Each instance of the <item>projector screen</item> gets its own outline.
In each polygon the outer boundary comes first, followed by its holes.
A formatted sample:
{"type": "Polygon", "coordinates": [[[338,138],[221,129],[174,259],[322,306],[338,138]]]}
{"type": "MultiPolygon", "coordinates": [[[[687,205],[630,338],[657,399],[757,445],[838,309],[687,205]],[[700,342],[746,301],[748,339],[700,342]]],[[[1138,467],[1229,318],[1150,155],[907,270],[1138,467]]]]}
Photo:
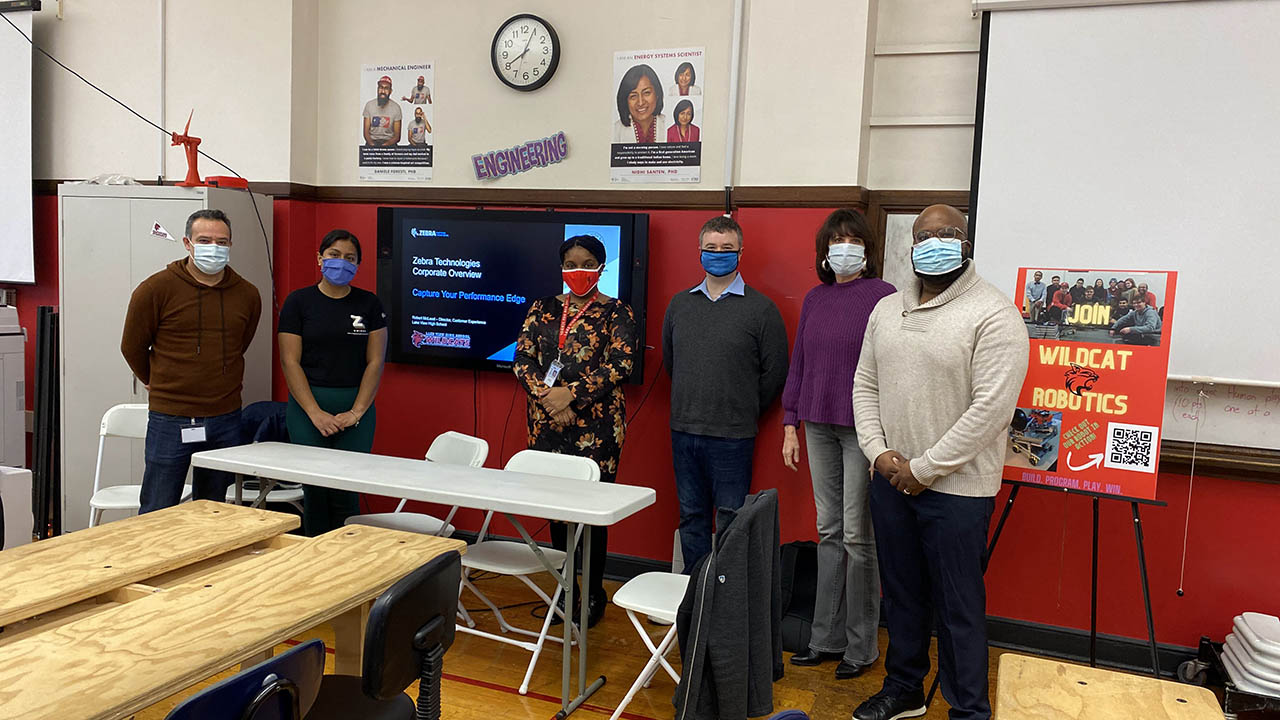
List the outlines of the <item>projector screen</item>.
{"type": "MultiPolygon", "coordinates": [[[[32,162],[31,45],[8,23],[0,21],[0,93],[0,126],[3,130],[3,137],[0,141],[0,283],[34,283],[32,212],[32,162]]],[[[4,13],[6,17],[30,37],[32,30],[32,11],[4,13]]]]}
{"type": "Polygon", "coordinates": [[[975,251],[981,273],[1013,297],[1018,266],[1123,268],[1178,271],[1177,319],[1172,339],[1169,375],[1280,382],[1280,325],[1274,309],[1280,289],[1280,215],[1275,210],[1280,192],[1280,43],[1280,3],[1273,0],[1211,0],[1152,4],[989,13],[974,225],[975,251]]]}
{"type": "MultiPolygon", "coordinates": [[[[628,303],[636,315],[638,336],[643,339],[648,218],[646,214],[464,210],[382,207],[378,209],[378,291],[388,318],[389,361],[508,371],[514,358],[516,340],[532,300],[567,291],[561,276],[558,249],[563,240],[579,235],[591,235],[602,241],[607,259],[599,285],[600,292],[628,303]]],[[[643,377],[643,353],[638,351],[630,381],[639,383],[643,377]]]]}

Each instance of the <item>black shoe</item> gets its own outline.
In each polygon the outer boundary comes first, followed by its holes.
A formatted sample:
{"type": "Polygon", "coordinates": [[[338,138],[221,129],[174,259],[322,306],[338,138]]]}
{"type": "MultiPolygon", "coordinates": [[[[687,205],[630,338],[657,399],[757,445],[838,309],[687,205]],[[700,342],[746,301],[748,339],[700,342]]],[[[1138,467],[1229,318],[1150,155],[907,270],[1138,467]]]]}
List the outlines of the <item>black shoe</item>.
{"type": "Polygon", "coordinates": [[[833,652],[817,651],[810,649],[802,654],[798,653],[791,656],[789,662],[794,665],[808,667],[817,666],[825,661],[836,660],[841,660],[843,657],[843,652],[833,652]]]}
{"type": "Polygon", "coordinates": [[[849,679],[857,677],[864,673],[870,666],[871,664],[861,665],[850,663],[842,659],[835,669],[835,679],[840,680],[849,679]]]}
{"type": "MultiPolygon", "coordinates": [[[[565,607],[565,596],[562,592],[557,601],[557,607],[560,613],[553,613],[551,621],[551,626],[557,626],[562,624],[561,612],[568,615],[565,607]]],[[[581,593],[575,588],[574,597],[575,595],[575,606],[580,607],[581,597],[581,593]]],[[[575,609],[574,618],[578,615],[575,609]]]]}
{"type": "Polygon", "coordinates": [[[593,593],[590,598],[588,604],[588,628],[592,628],[596,626],[604,616],[607,607],[609,603],[607,595],[602,591],[598,594],[593,593]]]}
{"type": "Polygon", "coordinates": [[[918,690],[905,695],[891,695],[882,690],[857,707],[853,714],[853,720],[900,720],[919,717],[924,715],[927,709],[925,705],[923,692],[918,690]]]}

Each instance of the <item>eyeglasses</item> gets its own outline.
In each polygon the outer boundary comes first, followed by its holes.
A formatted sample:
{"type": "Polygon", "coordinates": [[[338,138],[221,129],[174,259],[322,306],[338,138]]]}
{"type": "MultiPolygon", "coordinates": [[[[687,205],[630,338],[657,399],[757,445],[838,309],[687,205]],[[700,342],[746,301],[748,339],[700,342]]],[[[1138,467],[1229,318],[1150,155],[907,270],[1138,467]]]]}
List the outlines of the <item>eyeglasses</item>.
{"type": "Polygon", "coordinates": [[[965,230],[954,226],[946,226],[933,230],[923,230],[917,231],[914,235],[914,241],[917,245],[935,237],[944,240],[965,239],[965,230]]]}

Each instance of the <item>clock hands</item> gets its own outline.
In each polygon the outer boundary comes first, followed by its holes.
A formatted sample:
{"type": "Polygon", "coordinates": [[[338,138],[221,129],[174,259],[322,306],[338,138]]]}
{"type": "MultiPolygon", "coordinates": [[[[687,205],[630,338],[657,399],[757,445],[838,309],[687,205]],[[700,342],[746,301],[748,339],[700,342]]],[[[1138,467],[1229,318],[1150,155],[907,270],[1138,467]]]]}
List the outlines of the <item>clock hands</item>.
{"type": "Polygon", "coordinates": [[[529,50],[532,39],[536,33],[530,31],[530,35],[523,50],[517,58],[518,59],[523,57],[529,50]]]}

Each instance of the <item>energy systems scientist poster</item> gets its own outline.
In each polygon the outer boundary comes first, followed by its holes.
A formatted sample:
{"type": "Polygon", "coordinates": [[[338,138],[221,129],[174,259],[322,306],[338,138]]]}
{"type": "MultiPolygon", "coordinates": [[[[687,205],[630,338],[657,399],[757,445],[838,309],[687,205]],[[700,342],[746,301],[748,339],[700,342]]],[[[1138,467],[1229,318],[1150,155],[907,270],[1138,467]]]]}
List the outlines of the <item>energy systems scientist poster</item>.
{"type": "Polygon", "coordinates": [[[611,181],[617,183],[700,182],[702,128],[705,124],[703,86],[707,79],[704,72],[705,48],[676,48],[615,53],[613,78],[614,100],[610,114],[612,120],[610,161],[611,181]]]}
{"type": "Polygon", "coordinates": [[[1031,343],[1029,369],[1007,434],[1004,479],[1141,499],[1155,499],[1155,495],[1177,272],[1023,267],[1018,271],[1018,299],[1031,343]]]}

